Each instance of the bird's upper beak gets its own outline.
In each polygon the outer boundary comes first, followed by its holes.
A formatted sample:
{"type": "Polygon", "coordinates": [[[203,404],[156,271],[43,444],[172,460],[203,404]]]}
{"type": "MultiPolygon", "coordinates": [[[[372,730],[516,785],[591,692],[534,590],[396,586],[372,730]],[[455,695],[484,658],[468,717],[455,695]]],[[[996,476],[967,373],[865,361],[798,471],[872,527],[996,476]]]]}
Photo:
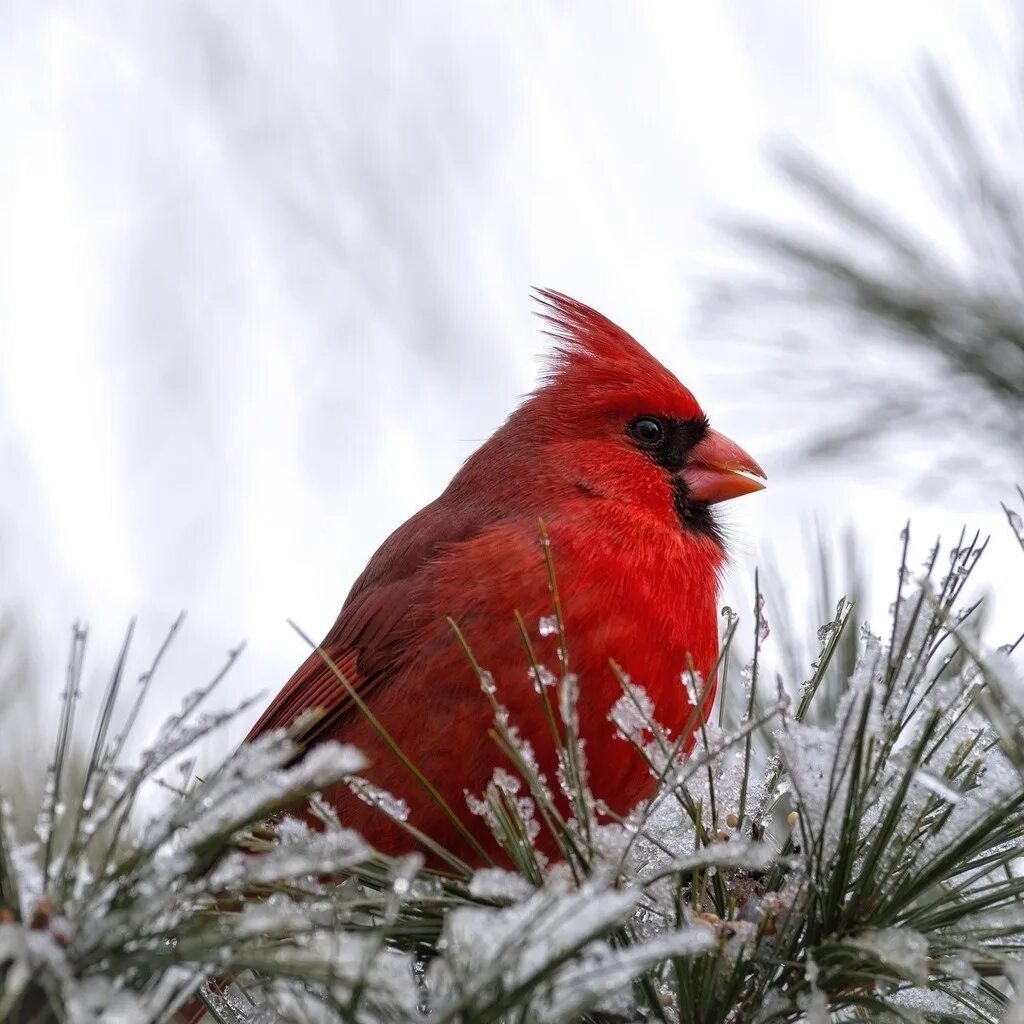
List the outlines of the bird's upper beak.
{"type": "Polygon", "coordinates": [[[680,474],[688,486],[691,499],[708,503],[716,503],[758,491],[764,488],[765,484],[759,481],[766,479],[766,474],[759,464],[736,443],[722,434],[709,429],[704,437],[694,449],[689,462],[680,474]]]}

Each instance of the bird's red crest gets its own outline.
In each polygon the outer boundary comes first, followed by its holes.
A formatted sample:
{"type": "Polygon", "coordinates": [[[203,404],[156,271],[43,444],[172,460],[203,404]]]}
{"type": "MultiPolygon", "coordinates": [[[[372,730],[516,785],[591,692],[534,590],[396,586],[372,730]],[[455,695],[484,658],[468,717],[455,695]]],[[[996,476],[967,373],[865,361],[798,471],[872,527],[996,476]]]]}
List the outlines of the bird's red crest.
{"type": "Polygon", "coordinates": [[[627,396],[631,404],[647,399],[651,410],[685,419],[702,416],[702,412],[698,402],[676,377],[627,332],[595,310],[561,293],[545,289],[537,289],[536,294],[542,307],[540,315],[550,326],[548,332],[555,340],[556,344],[538,396],[570,390],[576,405],[584,398],[594,405],[613,405],[627,396]]]}

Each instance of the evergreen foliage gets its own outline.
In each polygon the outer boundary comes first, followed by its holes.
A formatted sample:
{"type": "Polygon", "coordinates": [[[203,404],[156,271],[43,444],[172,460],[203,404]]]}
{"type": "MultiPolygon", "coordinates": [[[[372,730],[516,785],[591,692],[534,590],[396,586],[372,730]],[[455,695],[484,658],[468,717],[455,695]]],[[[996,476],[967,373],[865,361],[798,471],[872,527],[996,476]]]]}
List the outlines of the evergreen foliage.
{"type": "MultiPolygon", "coordinates": [[[[491,785],[455,813],[484,815],[507,854],[507,864],[474,871],[435,848],[444,870],[427,868],[421,855],[384,858],[339,822],[316,793],[342,779],[417,836],[401,802],[360,780],[360,752],[337,744],[320,744],[297,760],[304,723],[245,747],[199,780],[189,751],[248,705],[224,712],[201,711],[224,672],[187,698],[133,766],[123,754],[161,650],[116,731],[128,644],[115,666],[80,773],[66,770],[75,744],[84,633],[74,630],[58,738],[32,836],[16,834],[10,801],[0,802],[0,1022],[166,1022],[210,978],[202,993],[210,1020],[240,1024],[284,1022],[660,1022],[1008,1021],[1024,945],[1024,880],[1019,863],[1024,835],[1024,680],[1011,647],[987,651],[969,625],[977,610],[963,595],[985,545],[964,536],[951,551],[935,545],[918,567],[907,533],[890,622],[883,636],[857,623],[854,605],[844,598],[818,634],[818,655],[801,679],[765,678],[769,631],[760,590],[750,620],[754,657],[739,669],[729,653],[742,619],[726,609],[719,675],[724,708],[697,728],[698,742],[687,757],[655,721],[641,681],[626,679],[611,718],[623,741],[642,751],[659,783],[655,797],[619,821],[589,793],[585,747],[576,731],[579,686],[565,652],[554,565],[552,617],[522,626],[525,669],[546,707],[560,767],[557,779],[543,779],[483,666],[477,666],[483,698],[493,705],[496,770],[491,785]],[[557,631],[563,639],[560,665],[533,663],[531,636],[557,631]],[[541,832],[550,833],[562,855],[550,863],[537,848],[541,832]],[[279,812],[309,803],[316,828],[279,812]],[[838,672],[854,644],[853,671],[838,672]]],[[[698,699],[705,683],[685,672],[680,682],[698,699]]],[[[1006,511],[1024,546],[1021,515],[1006,511]]]]}

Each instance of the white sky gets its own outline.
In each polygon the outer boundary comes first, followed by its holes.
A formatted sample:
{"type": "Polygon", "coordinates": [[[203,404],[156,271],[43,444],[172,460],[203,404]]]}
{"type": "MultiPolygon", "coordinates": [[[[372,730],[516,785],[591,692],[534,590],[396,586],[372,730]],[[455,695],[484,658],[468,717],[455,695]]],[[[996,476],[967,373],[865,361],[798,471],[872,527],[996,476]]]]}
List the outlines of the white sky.
{"type": "Polygon", "coordinates": [[[934,533],[955,534],[964,521],[996,535],[985,575],[997,591],[992,640],[1015,637],[1024,590],[1018,552],[998,509],[1014,481],[980,479],[922,499],[900,474],[932,457],[926,442],[845,466],[795,468],[784,455],[823,415],[818,405],[790,409],[762,385],[756,364],[706,334],[695,309],[695,278],[729,259],[711,222],[727,208],[789,217],[789,200],[763,166],[763,142],[779,133],[793,136],[938,238],[943,232],[881,111],[924,47],[947,57],[968,93],[986,107],[999,74],[1002,3],[791,0],[787,3],[449,5],[379,4],[342,16],[336,3],[249,3],[244,20],[213,4],[34,3],[0,11],[0,140],[0,482],[0,601],[29,629],[41,686],[57,693],[67,626],[78,616],[93,627],[92,671],[102,674],[129,616],[140,616],[137,671],[180,607],[190,620],[153,702],[153,718],[164,716],[243,637],[250,645],[229,692],[275,691],[305,653],[283,620],[290,615],[315,635],[329,627],[353,577],[386,534],[439,491],[462,460],[532,385],[543,341],[530,317],[529,285],[552,285],[596,306],[642,340],[696,392],[716,425],[752,451],[770,471],[770,490],[730,509],[738,556],[732,587],[747,581],[766,541],[803,594],[802,546],[807,523],[854,524],[865,540],[876,591],[870,616],[880,625],[894,581],[899,529],[912,517],[922,550],[934,533]]]}

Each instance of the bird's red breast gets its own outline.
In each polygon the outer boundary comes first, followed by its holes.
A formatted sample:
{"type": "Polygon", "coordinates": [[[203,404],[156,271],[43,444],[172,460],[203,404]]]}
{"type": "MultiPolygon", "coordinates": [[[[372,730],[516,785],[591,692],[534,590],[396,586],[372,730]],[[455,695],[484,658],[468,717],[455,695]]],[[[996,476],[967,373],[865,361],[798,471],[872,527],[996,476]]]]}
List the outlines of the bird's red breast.
{"type": "MultiPolygon", "coordinates": [[[[749,475],[764,472],[739,446],[713,431],[693,395],[631,337],[595,311],[557,293],[539,293],[556,341],[555,356],[543,383],[469,459],[440,496],[395,531],[379,549],[354,585],[322,648],[411,761],[433,783],[485,847],[494,848],[486,826],[467,812],[464,793],[481,794],[503,757],[488,735],[494,713],[447,619],[455,620],[480,666],[491,673],[499,700],[552,783],[557,769],[550,732],[514,615],[523,615],[540,663],[558,672],[557,638],[538,625],[552,614],[552,600],[537,520],[545,521],[564,617],[570,669],[580,680],[579,718],[594,795],[623,814],[653,786],[646,763],[609,723],[609,710],[622,693],[611,660],[649,693],[658,721],[676,738],[692,719],[693,704],[681,679],[689,664],[708,679],[718,657],[717,591],[725,554],[712,507],[716,502],[761,488],[749,475]]],[[[312,653],[249,733],[287,726],[309,708],[323,709],[309,740],[332,738],[357,745],[370,757],[367,779],[408,803],[411,823],[470,864],[479,858],[389,749],[319,653],[312,653]]],[[[342,818],[384,852],[402,852],[414,845],[405,832],[340,785],[326,794],[342,818]]]]}

